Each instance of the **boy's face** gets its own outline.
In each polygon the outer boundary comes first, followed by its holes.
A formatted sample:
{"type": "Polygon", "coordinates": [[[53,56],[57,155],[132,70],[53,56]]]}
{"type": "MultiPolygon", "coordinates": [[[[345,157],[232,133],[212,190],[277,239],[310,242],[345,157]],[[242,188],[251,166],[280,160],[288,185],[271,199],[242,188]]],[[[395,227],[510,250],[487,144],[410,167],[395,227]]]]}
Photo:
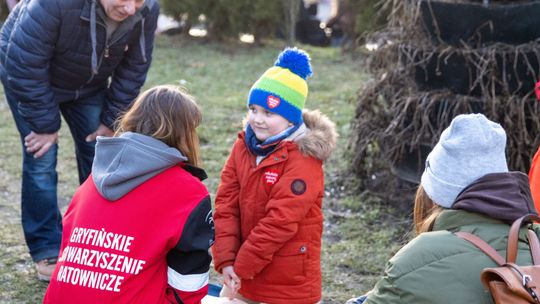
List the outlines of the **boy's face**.
{"type": "Polygon", "coordinates": [[[292,125],[290,122],[283,117],[277,114],[271,112],[260,106],[256,105],[250,105],[249,108],[248,122],[255,134],[258,140],[263,141],[270,137],[278,134],[285,130],[292,125]]]}
{"type": "Polygon", "coordinates": [[[103,7],[107,16],[111,19],[118,22],[124,21],[126,19],[130,16],[135,14],[136,11],[144,5],[144,0],[99,0],[103,7]]]}

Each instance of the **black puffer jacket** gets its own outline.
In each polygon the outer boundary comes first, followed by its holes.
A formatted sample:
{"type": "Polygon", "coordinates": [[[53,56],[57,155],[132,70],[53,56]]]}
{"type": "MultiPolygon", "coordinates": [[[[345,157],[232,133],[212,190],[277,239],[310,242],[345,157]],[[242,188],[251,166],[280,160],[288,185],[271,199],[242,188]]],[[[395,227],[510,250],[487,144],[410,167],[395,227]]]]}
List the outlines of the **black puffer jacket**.
{"type": "Polygon", "coordinates": [[[90,96],[101,90],[106,90],[106,98],[101,118],[102,123],[110,127],[120,112],[126,108],[138,94],[145,80],[150,64],[159,9],[158,0],[146,0],[144,6],[134,15],[123,21],[107,42],[104,13],[99,0],[24,0],[10,15],[0,33],[0,75],[4,84],[17,96],[19,104],[19,112],[30,125],[31,129],[40,133],[51,133],[60,129],[59,103],[78,99],[90,96]],[[111,82],[107,81],[112,75],[111,82]]]}

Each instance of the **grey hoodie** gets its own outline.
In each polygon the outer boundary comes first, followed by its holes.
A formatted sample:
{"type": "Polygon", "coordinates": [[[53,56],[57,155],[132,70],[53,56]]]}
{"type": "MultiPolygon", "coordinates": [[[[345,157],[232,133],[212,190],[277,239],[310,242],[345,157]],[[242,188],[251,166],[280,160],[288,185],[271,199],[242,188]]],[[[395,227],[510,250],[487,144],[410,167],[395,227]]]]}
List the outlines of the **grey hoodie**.
{"type": "Polygon", "coordinates": [[[167,169],[177,164],[187,160],[187,158],[178,150],[169,146],[157,139],[136,133],[127,132],[117,137],[97,137],[96,150],[92,170],[92,177],[97,189],[102,196],[111,201],[117,200],[139,185],[167,169]]]}

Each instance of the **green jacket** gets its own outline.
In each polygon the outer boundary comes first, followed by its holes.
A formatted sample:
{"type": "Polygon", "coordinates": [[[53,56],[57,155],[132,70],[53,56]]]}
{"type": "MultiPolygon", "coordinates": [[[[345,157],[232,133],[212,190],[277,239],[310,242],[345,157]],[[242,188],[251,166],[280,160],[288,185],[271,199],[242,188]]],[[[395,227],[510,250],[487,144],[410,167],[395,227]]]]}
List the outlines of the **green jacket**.
{"type": "MultiPolygon", "coordinates": [[[[493,303],[490,293],[483,286],[480,280],[480,272],[486,267],[495,267],[496,265],[491,259],[468,242],[455,236],[452,232],[463,231],[473,233],[487,242],[505,258],[506,252],[507,234],[510,226],[501,221],[478,214],[461,210],[445,210],[436,220],[433,231],[421,234],[406,245],[389,261],[383,277],[369,294],[366,304],[395,303],[465,304],[474,303],[493,303]]],[[[519,265],[528,265],[532,264],[531,256],[526,238],[526,228],[521,229],[517,261],[519,265]]],[[[535,231],[539,234],[538,226],[535,224],[535,231]]]]}

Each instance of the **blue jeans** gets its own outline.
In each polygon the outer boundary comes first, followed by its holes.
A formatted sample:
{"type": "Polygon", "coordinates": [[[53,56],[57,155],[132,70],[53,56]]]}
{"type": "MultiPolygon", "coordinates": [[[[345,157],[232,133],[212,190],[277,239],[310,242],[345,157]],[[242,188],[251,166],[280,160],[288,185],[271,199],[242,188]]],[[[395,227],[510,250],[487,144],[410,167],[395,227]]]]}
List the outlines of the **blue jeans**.
{"type": "MultiPolygon", "coordinates": [[[[8,103],[20,135],[23,155],[22,172],[21,207],[22,225],[26,242],[33,260],[37,262],[43,259],[58,256],[61,241],[62,227],[62,220],[57,201],[57,185],[58,179],[56,170],[58,145],[54,145],[40,158],[34,158],[32,153],[25,152],[24,139],[31,131],[27,123],[19,114],[17,108],[17,100],[8,86],[4,86],[6,97],[8,103]]],[[[75,148],[80,184],[90,175],[94,154],[95,142],[86,143],[85,137],[95,131],[99,125],[104,93],[100,93],[84,99],[60,104],[61,113],[68,125],[75,143],[75,148]]]]}

